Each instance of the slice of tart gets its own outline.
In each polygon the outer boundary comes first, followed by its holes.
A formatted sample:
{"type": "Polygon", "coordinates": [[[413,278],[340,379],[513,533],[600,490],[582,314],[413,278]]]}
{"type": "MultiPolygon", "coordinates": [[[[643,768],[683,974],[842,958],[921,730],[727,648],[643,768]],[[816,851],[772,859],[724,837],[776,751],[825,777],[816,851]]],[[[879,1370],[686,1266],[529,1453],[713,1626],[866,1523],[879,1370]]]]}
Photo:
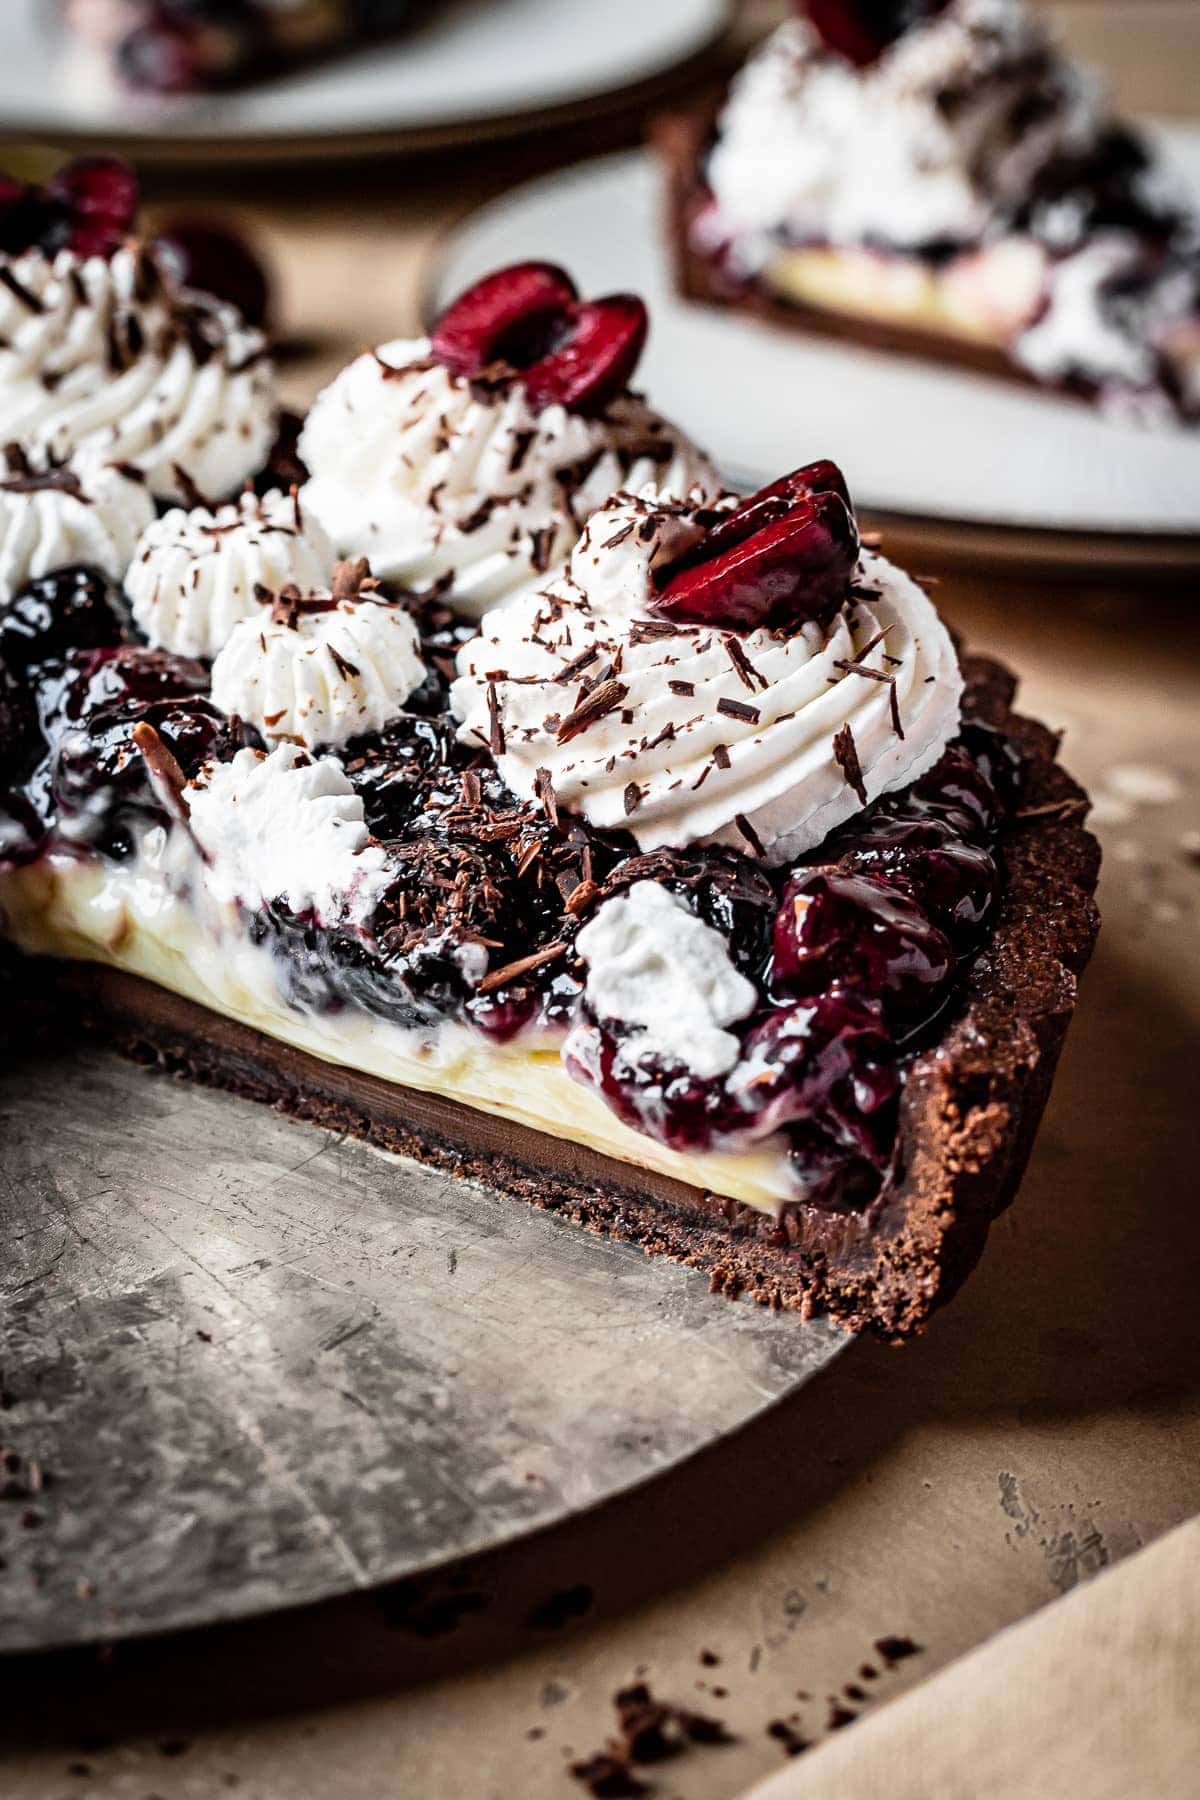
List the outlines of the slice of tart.
{"type": "Polygon", "coordinates": [[[0,924],[110,1041],[176,1069],[474,1175],[708,1271],[718,1287],[900,1336],[916,1328],[967,1272],[1022,1170],[1094,933],[1095,846],[1080,826],[1084,798],[1056,765],[1051,735],[1011,713],[1012,681],[999,666],[960,655],[921,587],[861,542],[844,479],[831,463],[806,465],[744,501],[705,486],[609,491],[578,516],[580,486],[601,467],[643,469],[627,435],[674,444],[656,471],[697,456],[627,394],[646,321],[629,296],[583,302],[559,270],[521,264],[463,295],[424,342],[357,363],[316,406],[301,440],[314,474],[308,487],[167,512],[143,526],[125,571],[62,567],[25,581],[0,615],[0,924]],[[491,571],[486,607],[440,484],[507,522],[481,555],[491,571]],[[363,437],[384,445],[400,432],[404,456],[361,459],[369,501],[338,476],[363,437]],[[544,568],[529,570],[529,532],[563,526],[544,568]],[[364,547],[418,563],[373,573],[364,547]],[[531,525],[554,487],[558,520],[531,525]]]}
{"type": "Polygon", "coordinates": [[[201,94],[272,76],[295,64],[309,63],[357,44],[376,40],[412,21],[416,0],[58,0],[65,31],[90,60],[76,76],[77,81],[100,72],[104,80],[129,93],[156,96],[201,94]]]}
{"type": "Polygon", "coordinates": [[[1069,59],[1023,0],[798,0],[794,13],[752,55],[721,100],[664,124],[661,137],[669,178],[670,230],[680,286],[691,298],[750,311],[783,325],[921,355],[1078,394],[1114,412],[1160,426],[1200,421],[1200,210],[1170,179],[1153,147],[1113,114],[1096,79],[1069,59]]]}

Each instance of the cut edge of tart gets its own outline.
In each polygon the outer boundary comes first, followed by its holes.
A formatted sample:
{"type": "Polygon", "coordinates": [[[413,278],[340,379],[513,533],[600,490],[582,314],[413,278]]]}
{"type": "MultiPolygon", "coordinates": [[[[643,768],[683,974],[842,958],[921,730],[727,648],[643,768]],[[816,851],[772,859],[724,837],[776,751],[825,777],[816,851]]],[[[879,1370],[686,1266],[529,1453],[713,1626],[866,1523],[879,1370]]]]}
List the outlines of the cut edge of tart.
{"type": "MultiPolygon", "coordinates": [[[[991,1221],[1013,1197],[1026,1163],[1099,923],[1092,896],[1099,864],[1098,845],[1083,827],[1087,798],[1057,762],[1055,735],[1011,710],[1015,680],[1000,664],[970,655],[963,660],[972,715],[1010,733],[1026,763],[1022,803],[1001,840],[1008,876],[990,940],[969,971],[957,1011],[943,1035],[917,1054],[906,1071],[891,1171],[879,1196],[861,1212],[839,1212],[794,1202],[774,1214],[666,1171],[688,1166],[667,1152],[657,1170],[614,1159],[588,1143],[549,1134],[495,1107],[464,1104],[453,1088],[424,1091],[328,1060],[174,992],[122,969],[119,943],[108,964],[77,961],[83,943],[43,936],[38,948],[59,954],[56,962],[25,963],[16,973],[56,1006],[59,1026],[76,1021],[127,1055],[185,1077],[271,1104],[285,1112],[480,1181],[598,1231],[706,1272],[715,1290],[896,1339],[907,1337],[953,1294],[979,1258],[991,1221]]],[[[537,1080],[537,1054],[523,1055],[523,1080],[537,1080]]],[[[652,1141],[632,1133],[645,1154],[652,1141]]]]}

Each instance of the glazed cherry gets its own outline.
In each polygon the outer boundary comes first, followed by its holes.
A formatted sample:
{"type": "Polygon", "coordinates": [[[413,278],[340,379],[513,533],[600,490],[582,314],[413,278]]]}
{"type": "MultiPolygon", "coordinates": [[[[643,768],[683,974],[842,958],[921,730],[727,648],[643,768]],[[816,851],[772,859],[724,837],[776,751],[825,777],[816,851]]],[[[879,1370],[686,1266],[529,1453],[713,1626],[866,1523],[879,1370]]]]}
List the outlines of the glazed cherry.
{"type": "Polygon", "coordinates": [[[76,159],[62,167],[47,186],[41,187],[7,179],[0,183],[0,251],[14,256],[36,247],[51,256],[65,248],[82,257],[110,257],[134,229],[140,198],[138,180],[131,166],[118,157],[96,156],[76,159]]]}
{"type": "Polygon", "coordinates": [[[1023,779],[1023,766],[1020,752],[1009,736],[980,720],[969,720],[964,723],[960,732],[959,743],[991,786],[1005,812],[1011,812],[1019,801],[1023,779]]]}
{"type": "Polygon", "coordinates": [[[50,201],[62,207],[70,223],[65,246],[80,257],[110,257],[133,231],[140,204],[139,184],[133,168],[122,159],[105,155],[79,158],[62,168],[47,187],[50,201]]]}
{"type": "Polygon", "coordinates": [[[270,280],[263,263],[241,233],[199,218],[184,216],[167,221],[153,242],[155,253],[181,286],[209,294],[235,307],[247,322],[260,328],[266,325],[271,309],[270,280]]]}
{"type": "Polygon", "coordinates": [[[825,992],[774,1010],[748,1033],[739,1062],[728,1079],[727,1092],[743,1125],[759,1137],[783,1128],[815,1128],[819,1135],[809,1141],[814,1152],[819,1141],[826,1160],[822,1181],[830,1179],[829,1152],[835,1149],[843,1162],[865,1159],[875,1168],[882,1168],[894,1124],[893,1104],[899,1085],[893,1042],[878,1005],[856,992],[825,992]]]}
{"type": "Polygon", "coordinates": [[[806,13],[827,48],[862,68],[874,63],[890,45],[914,24],[943,10],[948,0],[801,0],[801,10],[806,13]]]}
{"type": "Polygon", "coordinates": [[[973,758],[962,747],[950,747],[937,764],[912,786],[907,809],[944,821],[951,829],[970,840],[985,843],[994,836],[1000,824],[1003,810],[994,788],[973,758]]]}
{"type": "Polygon", "coordinates": [[[116,646],[124,635],[127,615],[117,587],[98,571],[76,566],[34,579],[18,593],[0,619],[0,661],[16,673],[54,659],[62,659],[72,651],[116,646]]]}
{"type": "Polygon", "coordinates": [[[930,816],[914,816],[903,811],[895,815],[881,814],[838,841],[847,847],[838,864],[843,870],[876,874],[902,886],[959,949],[970,943],[993,912],[1000,885],[996,861],[987,849],[962,839],[943,820],[930,816]]]}
{"type": "Polygon", "coordinates": [[[527,261],[492,273],[464,292],[442,314],[431,331],[431,356],[455,374],[472,378],[504,366],[519,373],[529,402],[538,411],[555,403],[576,414],[597,413],[627,386],[641,356],[647,332],[645,305],[634,295],[618,294],[592,301],[581,301],[570,277],[554,264],[527,261]]]}
{"type": "Polygon", "coordinates": [[[844,873],[832,867],[799,871],[788,881],[775,925],[773,986],[780,995],[811,995],[834,986],[856,990],[882,1004],[889,1019],[910,1022],[933,1012],[955,968],[954,953],[948,940],[910,895],[877,875],[844,873]]]}
{"type": "Polygon", "coordinates": [[[845,600],[859,553],[858,531],[843,477],[834,464],[823,462],[803,467],[761,489],[731,512],[709,515],[705,538],[684,556],[656,570],[654,611],[670,620],[747,631],[762,627],[789,629],[809,620],[827,622],[845,600]]]}

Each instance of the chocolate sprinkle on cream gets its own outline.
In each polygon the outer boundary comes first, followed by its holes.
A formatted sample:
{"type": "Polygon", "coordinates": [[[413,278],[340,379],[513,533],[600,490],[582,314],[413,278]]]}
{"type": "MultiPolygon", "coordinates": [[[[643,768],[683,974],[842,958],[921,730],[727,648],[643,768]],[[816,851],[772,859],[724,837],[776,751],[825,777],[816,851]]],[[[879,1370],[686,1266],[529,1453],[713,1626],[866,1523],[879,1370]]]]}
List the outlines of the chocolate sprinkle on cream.
{"type": "Polygon", "coordinates": [[[867,804],[867,794],[851,726],[847,722],[835,735],[832,745],[833,758],[842,771],[847,783],[853,790],[862,805],[867,804]]]}
{"type": "Polygon", "coordinates": [[[623,797],[624,809],[626,816],[632,816],[641,805],[643,796],[640,784],[636,781],[632,781],[625,787],[623,797]]]}
{"type": "Polygon", "coordinates": [[[759,708],[735,699],[722,697],[717,703],[716,709],[718,713],[738,721],[754,725],[759,723],[761,715],[759,708]]]}
{"type": "Polygon", "coordinates": [[[487,683],[487,702],[489,717],[489,747],[493,755],[499,756],[505,753],[506,743],[498,692],[494,680],[487,683]]]}
{"type": "Polygon", "coordinates": [[[558,725],[556,735],[559,745],[567,742],[592,726],[622,703],[629,691],[626,685],[611,677],[599,683],[573,711],[558,725]]]}
{"type": "Polygon", "coordinates": [[[734,819],[735,826],[757,856],[761,858],[764,854],[764,846],[749,821],[744,814],[738,813],[734,819]]]}

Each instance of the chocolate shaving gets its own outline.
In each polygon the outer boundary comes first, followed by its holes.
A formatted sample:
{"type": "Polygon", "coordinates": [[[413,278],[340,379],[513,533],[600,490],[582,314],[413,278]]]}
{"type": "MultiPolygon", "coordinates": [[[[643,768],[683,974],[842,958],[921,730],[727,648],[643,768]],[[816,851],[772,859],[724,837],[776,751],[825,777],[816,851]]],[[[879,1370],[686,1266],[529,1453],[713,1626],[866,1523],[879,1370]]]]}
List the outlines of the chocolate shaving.
{"type": "Polygon", "coordinates": [[[531,535],[530,546],[530,557],[533,568],[538,573],[544,573],[550,566],[557,529],[553,526],[546,526],[534,531],[531,535]]]}
{"type": "Polygon", "coordinates": [[[45,309],[43,302],[24,285],[8,266],[0,265],[0,282],[17,301],[33,314],[40,315],[44,313],[45,309]]]}
{"type": "Polygon", "coordinates": [[[489,748],[494,756],[499,756],[505,753],[506,741],[498,692],[495,682],[489,680],[486,691],[489,720],[489,748]]]}
{"type": "Polygon", "coordinates": [[[85,495],[77,473],[67,467],[40,472],[32,472],[16,476],[0,483],[0,491],[18,494],[31,494],[43,491],[59,491],[78,499],[84,499],[85,495]]]}
{"type": "Polygon", "coordinates": [[[557,683],[565,685],[590,666],[598,657],[600,650],[593,644],[563,666],[554,678],[557,683]]]}
{"type": "Polygon", "coordinates": [[[763,845],[754,829],[744,814],[739,813],[734,816],[734,823],[740,833],[757,856],[762,858],[765,854],[763,845]]]}
{"type": "Polygon", "coordinates": [[[714,747],[712,754],[712,762],[719,769],[729,769],[731,760],[728,749],[724,744],[719,744],[714,747]]]}
{"type": "Polygon", "coordinates": [[[833,758],[841,769],[847,783],[854,791],[861,805],[867,805],[867,794],[851,726],[847,722],[835,735],[832,745],[833,758]]]}
{"type": "Polygon", "coordinates": [[[890,679],[890,692],[889,699],[891,719],[894,730],[902,742],[905,738],[905,734],[903,729],[899,710],[897,689],[894,677],[890,679]]]}
{"type": "Polygon", "coordinates": [[[581,880],[571,890],[564,901],[564,911],[571,916],[579,916],[589,908],[601,891],[600,886],[593,880],[585,878],[581,880]]]}
{"type": "Polygon", "coordinates": [[[155,728],[144,719],[133,726],[132,739],[143,758],[152,779],[178,821],[187,825],[189,819],[189,811],[183,796],[187,785],[186,777],[179,763],[155,728]]]}
{"type": "Polygon", "coordinates": [[[739,677],[750,690],[765,690],[769,684],[767,680],[751,661],[736,637],[726,636],[723,641],[730,660],[739,677]]]}
{"type": "Polygon", "coordinates": [[[365,592],[374,592],[379,585],[371,575],[367,558],[361,557],[355,560],[343,560],[336,565],[333,574],[331,588],[333,599],[338,602],[356,600],[365,592]]]}
{"type": "Polygon", "coordinates": [[[203,509],[211,512],[216,510],[214,503],[200,488],[186,468],[174,462],[171,466],[176,484],[189,510],[203,509]]]}
{"type": "Polygon", "coordinates": [[[641,806],[643,795],[640,783],[631,780],[625,787],[623,797],[624,813],[628,816],[632,816],[641,806]]]}
{"type": "Polygon", "coordinates": [[[488,973],[479,984],[479,993],[491,992],[516,980],[522,976],[560,958],[567,950],[566,942],[560,940],[505,965],[499,969],[488,973]]]}
{"type": "Polygon", "coordinates": [[[688,697],[694,696],[695,691],[694,682],[682,679],[669,679],[668,684],[669,690],[677,695],[688,697]]]}
{"type": "Polygon", "coordinates": [[[717,712],[738,721],[753,724],[759,723],[761,715],[759,708],[737,700],[723,697],[717,701],[717,712]]]}
{"type": "Polygon", "coordinates": [[[611,549],[617,547],[629,537],[634,529],[634,522],[630,521],[622,527],[609,538],[604,541],[601,547],[605,549],[611,549]]]}
{"type": "Polygon", "coordinates": [[[541,804],[552,825],[558,827],[558,812],[557,799],[549,770],[539,768],[535,771],[534,784],[534,795],[541,804]]]}
{"type": "Polygon", "coordinates": [[[628,694],[628,687],[612,677],[599,683],[573,711],[558,725],[556,735],[558,744],[566,743],[596,723],[621,704],[628,694]]]}
{"type": "Polygon", "coordinates": [[[1085,817],[1088,810],[1088,802],[1082,799],[1069,797],[1058,801],[1018,809],[1013,816],[1016,821],[1022,822],[1034,819],[1056,817],[1062,819],[1085,817]]]}
{"type": "Polygon", "coordinates": [[[349,681],[358,678],[361,672],[359,668],[340,653],[334,645],[330,643],[327,648],[330,657],[343,680],[349,681]]]}
{"type": "Polygon", "coordinates": [[[27,476],[33,473],[33,466],[22,444],[16,441],[10,441],[4,448],[4,460],[12,476],[27,476]]]}

